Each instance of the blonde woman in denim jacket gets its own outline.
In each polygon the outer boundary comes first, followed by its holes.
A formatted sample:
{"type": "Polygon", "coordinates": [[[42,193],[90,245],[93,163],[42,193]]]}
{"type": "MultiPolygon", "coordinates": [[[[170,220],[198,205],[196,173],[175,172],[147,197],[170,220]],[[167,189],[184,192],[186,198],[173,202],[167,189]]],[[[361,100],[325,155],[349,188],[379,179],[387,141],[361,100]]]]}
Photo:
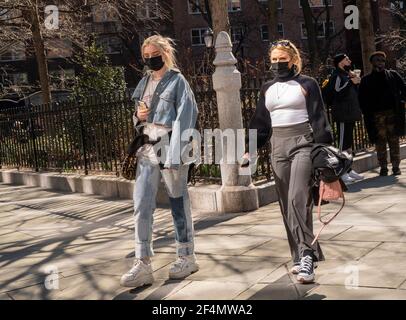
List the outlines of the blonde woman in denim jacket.
{"type": "Polygon", "coordinates": [[[123,275],[120,282],[122,286],[135,288],[154,282],[151,261],[153,255],[152,238],[153,215],[156,205],[156,197],[161,176],[169,196],[175,232],[177,258],[169,270],[169,278],[174,279],[184,278],[199,269],[194,253],[194,231],[189,197],[187,187],[188,171],[189,165],[183,161],[189,140],[184,138],[186,131],[195,127],[198,111],[194,95],[187,81],[176,67],[175,52],[171,38],[155,35],[146,39],[142,46],[141,51],[144,62],[149,70],[139,83],[134,92],[132,98],[136,103],[137,109],[134,115],[134,124],[137,129],[143,127],[143,133],[149,136],[150,141],[168,142],[157,152],[157,145],[146,144],[137,151],[138,162],[134,193],[135,245],[135,259],[133,267],[123,275]]]}

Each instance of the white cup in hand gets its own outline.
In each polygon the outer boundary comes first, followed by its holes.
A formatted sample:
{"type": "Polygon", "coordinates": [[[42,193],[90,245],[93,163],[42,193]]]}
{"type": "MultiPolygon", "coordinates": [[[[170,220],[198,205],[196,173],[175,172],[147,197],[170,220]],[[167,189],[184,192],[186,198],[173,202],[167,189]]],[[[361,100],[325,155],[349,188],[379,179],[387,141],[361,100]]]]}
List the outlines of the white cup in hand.
{"type": "Polygon", "coordinates": [[[354,69],[353,72],[356,77],[361,77],[361,72],[363,72],[359,69],[354,69]]]}

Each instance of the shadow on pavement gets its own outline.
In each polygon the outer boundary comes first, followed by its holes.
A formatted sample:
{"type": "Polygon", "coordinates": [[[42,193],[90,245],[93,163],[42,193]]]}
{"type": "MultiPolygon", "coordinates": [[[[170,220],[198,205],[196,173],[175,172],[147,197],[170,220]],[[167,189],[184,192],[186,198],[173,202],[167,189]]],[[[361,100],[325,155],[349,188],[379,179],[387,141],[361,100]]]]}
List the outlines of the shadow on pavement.
{"type": "Polygon", "coordinates": [[[396,184],[399,185],[397,176],[390,176],[382,177],[378,176],[372,178],[366,179],[356,183],[348,185],[348,193],[352,193],[359,192],[365,189],[378,188],[379,188],[396,184]]]}
{"type": "Polygon", "coordinates": [[[318,286],[320,285],[316,283],[310,284],[301,284],[296,282],[289,274],[286,274],[274,282],[268,285],[251,296],[248,300],[297,300],[301,299],[306,296],[308,292],[318,286]]]}
{"type": "MultiPolygon", "coordinates": [[[[184,280],[166,280],[163,284],[158,287],[151,293],[147,296],[142,299],[144,300],[162,300],[172,292],[177,287],[179,283],[184,280]]],[[[151,287],[151,285],[147,285],[142,287],[125,291],[114,297],[113,300],[134,300],[145,290],[151,287]]]]}

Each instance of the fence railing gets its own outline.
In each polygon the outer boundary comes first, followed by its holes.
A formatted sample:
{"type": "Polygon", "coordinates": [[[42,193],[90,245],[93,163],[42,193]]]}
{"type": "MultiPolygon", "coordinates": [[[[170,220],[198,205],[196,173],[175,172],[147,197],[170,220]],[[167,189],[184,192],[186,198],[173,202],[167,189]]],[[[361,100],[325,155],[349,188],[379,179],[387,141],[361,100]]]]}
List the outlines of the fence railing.
{"type": "MultiPolygon", "coordinates": [[[[124,158],[126,149],[132,138],[133,134],[132,115],[134,111],[134,104],[130,98],[130,93],[123,94],[90,96],[82,100],[73,100],[37,106],[0,110],[0,166],[6,167],[65,172],[77,172],[86,174],[103,173],[119,175],[121,162],[124,158]]],[[[199,108],[198,127],[202,134],[204,129],[214,129],[219,127],[216,97],[215,92],[212,88],[210,80],[201,79],[195,82],[191,81],[199,108]]],[[[243,87],[241,91],[242,111],[245,128],[254,112],[263,78],[254,79],[243,75],[243,87]]],[[[257,171],[254,176],[254,180],[270,180],[272,176],[269,144],[263,149],[259,150],[259,154],[257,171]]],[[[193,172],[193,180],[220,182],[220,169],[218,164],[200,164],[193,172]]],[[[372,146],[368,141],[365,128],[362,121],[357,123],[354,132],[354,148],[355,152],[363,151],[372,146]]],[[[335,136],[337,130],[332,123],[335,136]]],[[[204,155],[204,150],[202,145],[202,158],[204,155]]]]}

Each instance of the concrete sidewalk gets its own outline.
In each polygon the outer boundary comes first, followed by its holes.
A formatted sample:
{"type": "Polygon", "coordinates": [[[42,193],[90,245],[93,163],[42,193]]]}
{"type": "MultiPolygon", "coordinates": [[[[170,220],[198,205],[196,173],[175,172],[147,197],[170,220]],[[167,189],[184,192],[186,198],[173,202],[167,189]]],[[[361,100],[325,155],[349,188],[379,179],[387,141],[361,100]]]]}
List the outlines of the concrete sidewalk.
{"type": "MultiPolygon", "coordinates": [[[[174,236],[169,209],[156,209],[154,231],[154,244],[156,255],[153,260],[156,282],[151,286],[133,290],[119,287],[119,277],[133,264],[133,237],[132,204],[130,200],[108,199],[89,195],[53,192],[35,187],[0,184],[0,299],[406,299],[406,165],[405,161],[402,168],[404,175],[397,177],[377,177],[377,170],[366,173],[367,179],[351,186],[347,195],[347,204],[343,211],[321,235],[321,244],[327,260],[319,265],[315,285],[299,285],[287,271],[290,264],[289,251],[282,219],[276,203],[261,208],[255,212],[217,216],[194,212],[196,235],[196,248],[201,270],[182,281],[168,281],[169,264],[174,260],[174,236]]],[[[323,206],[323,211],[328,212],[334,211],[333,205],[323,206]]],[[[315,222],[315,231],[320,227],[315,222]]]]}

